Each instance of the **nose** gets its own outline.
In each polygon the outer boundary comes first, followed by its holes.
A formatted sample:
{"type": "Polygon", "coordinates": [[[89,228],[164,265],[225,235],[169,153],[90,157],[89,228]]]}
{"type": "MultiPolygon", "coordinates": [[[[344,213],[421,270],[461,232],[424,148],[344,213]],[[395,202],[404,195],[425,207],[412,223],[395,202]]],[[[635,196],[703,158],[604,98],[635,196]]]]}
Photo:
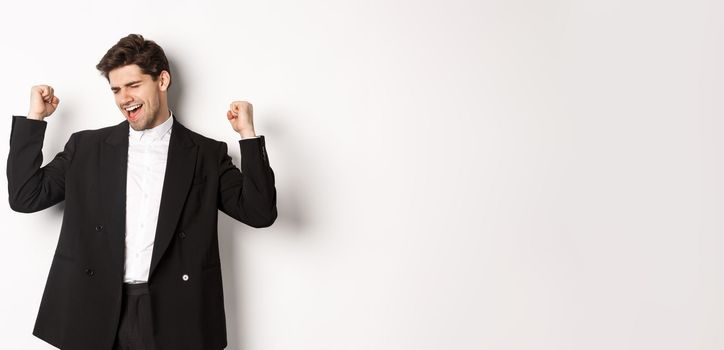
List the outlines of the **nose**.
{"type": "Polygon", "coordinates": [[[120,103],[122,106],[127,104],[133,101],[133,99],[130,95],[123,91],[121,92],[119,92],[120,98],[120,103]]]}

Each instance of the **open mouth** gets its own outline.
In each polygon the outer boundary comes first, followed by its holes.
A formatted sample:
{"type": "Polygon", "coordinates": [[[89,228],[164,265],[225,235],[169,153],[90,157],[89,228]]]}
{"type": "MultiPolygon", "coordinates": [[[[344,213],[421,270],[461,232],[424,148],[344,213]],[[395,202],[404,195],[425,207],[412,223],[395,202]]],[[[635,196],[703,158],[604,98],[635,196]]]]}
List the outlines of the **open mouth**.
{"type": "Polygon", "coordinates": [[[128,114],[128,117],[131,121],[135,121],[138,117],[142,108],[142,104],[138,104],[130,106],[124,108],[128,114]]]}

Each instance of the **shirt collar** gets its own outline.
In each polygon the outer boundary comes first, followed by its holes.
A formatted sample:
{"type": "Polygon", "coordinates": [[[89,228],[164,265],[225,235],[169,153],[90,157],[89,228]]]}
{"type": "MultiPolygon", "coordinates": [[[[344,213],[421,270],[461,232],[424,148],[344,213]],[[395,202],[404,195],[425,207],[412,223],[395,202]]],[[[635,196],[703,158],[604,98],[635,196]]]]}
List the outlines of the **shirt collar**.
{"type": "Polygon", "coordinates": [[[129,127],[129,137],[130,137],[136,140],[140,140],[144,137],[149,137],[152,139],[160,139],[170,131],[172,127],[174,117],[172,112],[170,110],[170,115],[168,119],[161,124],[153,128],[139,131],[132,129],[134,128],[129,127]]]}

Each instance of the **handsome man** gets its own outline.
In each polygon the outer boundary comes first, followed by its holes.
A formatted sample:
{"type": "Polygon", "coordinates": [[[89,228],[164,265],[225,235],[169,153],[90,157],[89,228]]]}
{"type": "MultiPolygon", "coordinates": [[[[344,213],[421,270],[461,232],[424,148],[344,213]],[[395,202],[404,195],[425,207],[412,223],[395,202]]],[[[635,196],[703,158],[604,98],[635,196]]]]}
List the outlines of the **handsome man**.
{"type": "Polygon", "coordinates": [[[252,227],[268,227],[277,217],[274,175],[269,165],[263,137],[255,134],[251,104],[241,101],[231,103],[227,117],[234,131],[240,133],[241,171],[230,161],[226,144],[199,135],[182,126],[168,108],[167,93],[172,77],[166,57],[161,47],[139,35],[129,35],[110,48],[97,67],[108,80],[116,102],[125,120],[117,125],[101,129],[76,132],[52,161],[42,168],[42,144],[47,123],[44,119],[52,114],[60,102],[52,87],[45,85],[32,87],[28,117],[13,116],[7,171],[10,207],[18,212],[36,212],[65,200],[65,208],[60,235],[42,299],[33,334],[54,346],[64,350],[144,349],[163,350],[220,350],[227,345],[217,230],[218,209],[252,227]]]}

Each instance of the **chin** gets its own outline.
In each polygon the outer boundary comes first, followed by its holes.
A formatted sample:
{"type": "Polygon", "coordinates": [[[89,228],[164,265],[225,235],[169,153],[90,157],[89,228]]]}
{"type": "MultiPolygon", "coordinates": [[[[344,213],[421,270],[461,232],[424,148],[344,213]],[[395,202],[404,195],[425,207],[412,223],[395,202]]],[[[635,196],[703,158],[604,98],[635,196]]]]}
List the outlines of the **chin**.
{"type": "Polygon", "coordinates": [[[137,131],[143,130],[145,125],[143,121],[139,119],[134,122],[129,120],[128,121],[131,126],[134,130],[139,130],[137,131]]]}

